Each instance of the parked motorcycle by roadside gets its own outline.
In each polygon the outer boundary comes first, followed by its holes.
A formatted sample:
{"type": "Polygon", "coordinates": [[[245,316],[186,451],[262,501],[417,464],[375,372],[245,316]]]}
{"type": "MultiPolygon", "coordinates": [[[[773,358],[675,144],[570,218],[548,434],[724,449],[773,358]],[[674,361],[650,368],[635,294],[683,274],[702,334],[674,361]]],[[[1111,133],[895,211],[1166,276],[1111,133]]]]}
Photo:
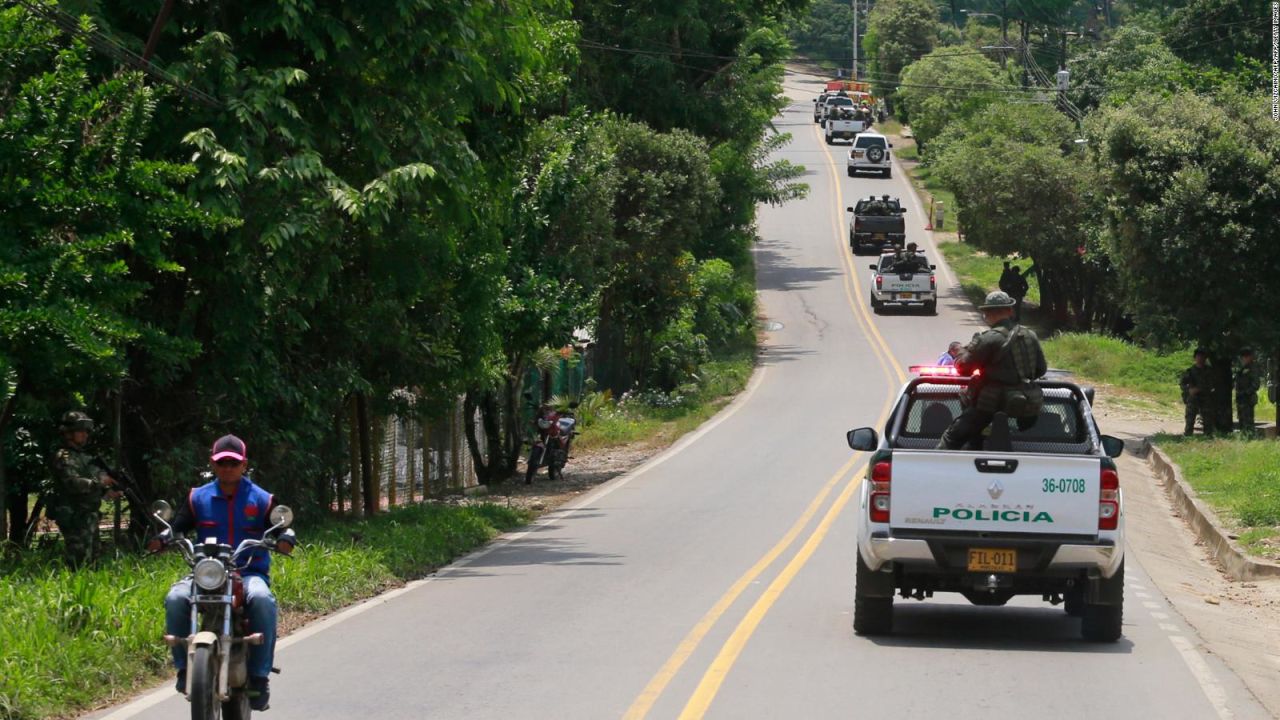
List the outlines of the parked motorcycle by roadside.
{"type": "Polygon", "coordinates": [[[247,720],[251,714],[247,665],[248,647],[263,643],[263,634],[248,632],[244,586],[241,571],[256,550],[265,549],[288,555],[277,548],[282,544],[291,549],[297,543],[292,529],[288,529],[294,515],[288,506],[276,506],[268,517],[271,524],[262,540],[244,539],[234,548],[210,538],[198,543],[175,535],[169,523],[175,513],[168,503],[162,500],[152,504],[152,517],[163,529],[158,537],[160,552],[176,547],[191,568],[192,608],[190,632],[186,637],[167,635],[163,639],[169,647],[187,647],[187,669],[185,694],[190,703],[192,720],[247,720]]]}
{"type": "Polygon", "coordinates": [[[547,466],[549,479],[553,480],[562,479],[564,467],[567,463],[573,439],[577,433],[576,428],[577,420],[572,411],[578,407],[578,402],[572,402],[566,411],[560,412],[548,407],[541,408],[535,422],[537,433],[533,440],[527,462],[525,484],[531,484],[534,476],[543,464],[547,466]]]}

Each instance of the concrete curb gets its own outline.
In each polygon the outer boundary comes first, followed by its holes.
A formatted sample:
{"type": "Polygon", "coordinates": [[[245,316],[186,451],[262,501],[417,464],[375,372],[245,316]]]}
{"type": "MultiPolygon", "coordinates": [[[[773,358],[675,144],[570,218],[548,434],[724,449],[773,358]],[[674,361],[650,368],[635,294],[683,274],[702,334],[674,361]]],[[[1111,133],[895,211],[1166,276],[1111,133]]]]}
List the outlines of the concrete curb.
{"type": "Polygon", "coordinates": [[[1199,538],[1203,541],[1212,556],[1232,579],[1242,581],[1265,577],[1280,577],[1280,565],[1270,562],[1249,557],[1238,544],[1231,540],[1222,528],[1216,513],[1198,498],[1194,490],[1186,482],[1179,467],[1158,447],[1145,441],[1143,447],[1148,464],[1170,498],[1199,538]]]}

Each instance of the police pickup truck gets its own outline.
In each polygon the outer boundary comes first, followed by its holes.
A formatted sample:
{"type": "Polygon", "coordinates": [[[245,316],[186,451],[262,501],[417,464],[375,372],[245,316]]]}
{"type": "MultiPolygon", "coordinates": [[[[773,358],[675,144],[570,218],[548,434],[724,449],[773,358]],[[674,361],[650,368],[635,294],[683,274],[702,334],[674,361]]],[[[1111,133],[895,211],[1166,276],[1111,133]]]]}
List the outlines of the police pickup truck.
{"type": "Polygon", "coordinates": [[[1124,566],[1124,508],[1115,462],[1124,445],[1119,439],[1100,434],[1090,409],[1093,392],[1066,381],[1040,380],[1045,404],[1033,427],[1023,432],[1003,413],[998,413],[980,449],[952,451],[934,449],[943,431],[961,410],[960,395],[971,379],[959,376],[954,367],[911,368],[916,375],[903,387],[884,429],[862,428],[847,432],[851,449],[872,452],[856,518],[857,554],[853,628],[860,636],[892,633],[895,595],[922,600],[938,592],[959,593],[975,605],[1002,606],[1015,595],[1036,595],[1081,619],[1082,636],[1088,641],[1113,642],[1121,636],[1124,566]]]}
{"type": "Polygon", "coordinates": [[[934,272],[936,265],[929,264],[923,253],[897,253],[887,252],[882,254],[878,262],[868,265],[872,271],[870,287],[870,302],[873,312],[879,313],[886,305],[912,306],[919,304],[927,314],[937,314],[936,276],[934,272]]]}

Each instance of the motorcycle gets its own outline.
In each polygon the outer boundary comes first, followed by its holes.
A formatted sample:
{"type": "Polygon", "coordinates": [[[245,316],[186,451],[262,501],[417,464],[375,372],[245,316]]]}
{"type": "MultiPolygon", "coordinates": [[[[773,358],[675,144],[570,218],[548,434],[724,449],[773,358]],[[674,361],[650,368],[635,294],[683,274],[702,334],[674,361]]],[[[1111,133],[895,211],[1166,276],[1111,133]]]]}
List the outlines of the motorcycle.
{"type": "Polygon", "coordinates": [[[278,552],[277,545],[283,539],[291,546],[296,544],[293,531],[288,529],[294,515],[288,506],[276,506],[268,517],[271,524],[262,540],[244,539],[234,548],[210,538],[198,544],[184,537],[175,537],[169,522],[173,517],[173,509],[161,499],[152,505],[152,518],[165,528],[160,535],[161,551],[175,546],[191,568],[193,598],[190,635],[184,637],[165,635],[164,640],[169,647],[186,646],[188,660],[185,694],[190,703],[192,720],[247,720],[251,715],[247,662],[249,646],[263,644],[262,633],[249,633],[245,610],[245,594],[241,571],[254,550],[265,549],[278,552]]]}
{"type": "Polygon", "coordinates": [[[579,405],[575,402],[569,405],[570,410],[563,413],[551,410],[539,416],[536,421],[538,434],[533,441],[527,461],[525,483],[530,484],[538,469],[545,463],[548,468],[549,479],[563,479],[563,469],[567,462],[572,441],[576,434],[576,418],[572,411],[579,405]]]}

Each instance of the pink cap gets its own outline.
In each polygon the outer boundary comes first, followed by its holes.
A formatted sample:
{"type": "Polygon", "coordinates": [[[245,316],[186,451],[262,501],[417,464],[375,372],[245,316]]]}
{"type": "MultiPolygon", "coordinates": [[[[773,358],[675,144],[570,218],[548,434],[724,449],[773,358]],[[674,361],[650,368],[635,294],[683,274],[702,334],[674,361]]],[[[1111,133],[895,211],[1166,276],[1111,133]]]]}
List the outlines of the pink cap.
{"type": "Polygon", "coordinates": [[[233,435],[225,435],[217,440],[214,444],[211,450],[211,460],[215,462],[228,458],[243,462],[246,457],[246,447],[244,442],[239,438],[233,435]]]}

